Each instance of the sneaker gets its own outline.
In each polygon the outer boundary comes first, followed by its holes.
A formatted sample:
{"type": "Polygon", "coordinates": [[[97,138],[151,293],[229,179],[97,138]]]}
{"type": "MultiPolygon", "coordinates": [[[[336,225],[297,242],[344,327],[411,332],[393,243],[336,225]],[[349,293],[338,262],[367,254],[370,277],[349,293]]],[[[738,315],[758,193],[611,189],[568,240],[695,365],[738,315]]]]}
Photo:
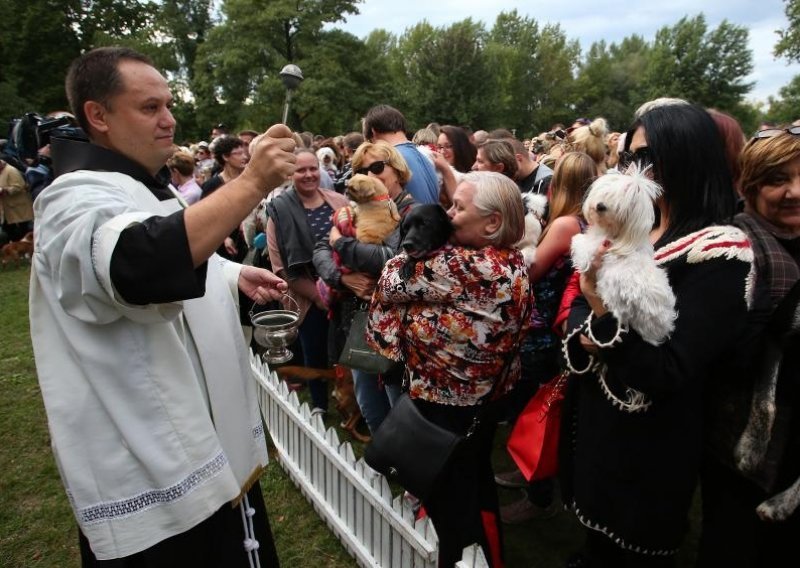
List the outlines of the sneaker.
{"type": "Polygon", "coordinates": [[[500,517],[502,522],[506,524],[516,524],[535,519],[550,519],[558,513],[558,505],[555,499],[545,508],[539,507],[528,500],[527,495],[524,495],[521,499],[510,504],[500,507],[500,517]]]}
{"type": "Polygon", "coordinates": [[[517,468],[516,470],[500,473],[495,475],[495,482],[502,487],[511,488],[523,488],[528,486],[528,483],[521,472],[517,468]]]}

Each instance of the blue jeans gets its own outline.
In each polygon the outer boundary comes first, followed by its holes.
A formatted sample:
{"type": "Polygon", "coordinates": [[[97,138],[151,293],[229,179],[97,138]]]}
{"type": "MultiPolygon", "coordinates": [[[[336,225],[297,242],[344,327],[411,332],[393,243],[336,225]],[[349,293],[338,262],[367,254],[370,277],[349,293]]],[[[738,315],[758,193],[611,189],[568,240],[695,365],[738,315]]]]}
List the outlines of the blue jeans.
{"type": "Polygon", "coordinates": [[[391,407],[400,395],[401,391],[399,384],[393,385],[382,385],[379,380],[379,375],[353,369],[354,388],[356,399],[370,431],[374,434],[388,413],[391,407]]]}
{"type": "MultiPolygon", "coordinates": [[[[315,306],[311,306],[308,311],[299,329],[299,337],[301,342],[305,367],[323,369],[328,368],[327,344],[328,328],[329,326],[326,313],[315,306]]],[[[328,407],[328,388],[327,381],[319,379],[308,380],[309,389],[312,401],[312,406],[327,411],[328,407]]]]}

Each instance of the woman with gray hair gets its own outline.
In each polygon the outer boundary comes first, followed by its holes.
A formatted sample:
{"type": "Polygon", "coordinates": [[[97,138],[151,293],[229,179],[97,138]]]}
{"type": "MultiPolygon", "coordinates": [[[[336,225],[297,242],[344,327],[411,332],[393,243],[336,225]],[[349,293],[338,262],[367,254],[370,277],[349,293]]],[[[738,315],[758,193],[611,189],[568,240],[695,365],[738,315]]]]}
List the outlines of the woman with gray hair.
{"type": "Polygon", "coordinates": [[[513,246],[523,235],[524,210],[519,190],[512,180],[496,172],[474,172],[467,174],[456,189],[448,213],[454,228],[451,245],[416,264],[409,279],[401,275],[409,257],[404,253],[390,260],[384,269],[372,299],[368,339],[380,353],[395,360],[404,359],[409,373],[409,395],[426,419],[463,436],[471,426],[480,406],[483,414],[472,436],[458,448],[431,495],[422,502],[440,537],[439,566],[451,566],[460,559],[464,547],[478,541],[492,566],[502,566],[498,501],[490,459],[500,397],[506,394],[521,375],[517,347],[527,326],[526,319],[531,298],[527,269],[521,252],[513,246]],[[491,392],[491,400],[482,400],[491,392]]]}

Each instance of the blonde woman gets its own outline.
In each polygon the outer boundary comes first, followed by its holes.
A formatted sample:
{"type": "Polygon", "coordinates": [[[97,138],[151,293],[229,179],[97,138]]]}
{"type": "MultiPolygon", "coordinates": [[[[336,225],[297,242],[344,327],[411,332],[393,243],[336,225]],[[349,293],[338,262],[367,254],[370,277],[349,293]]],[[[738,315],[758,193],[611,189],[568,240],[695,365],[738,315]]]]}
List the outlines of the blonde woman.
{"type": "MultiPolygon", "coordinates": [[[[313,262],[318,275],[328,287],[338,290],[340,299],[333,305],[331,323],[333,331],[329,340],[329,348],[332,360],[338,360],[350,327],[355,309],[359,303],[371,297],[377,279],[387,261],[397,254],[400,243],[399,227],[380,245],[361,243],[353,237],[342,236],[337,227],[333,226],[327,239],[318,242],[314,251],[313,262]],[[334,261],[333,250],[338,254],[341,264],[334,261]]],[[[402,218],[416,203],[412,196],[404,188],[411,175],[408,165],[396,148],[384,142],[379,141],[375,143],[365,142],[359,146],[352,158],[353,172],[377,178],[384,183],[402,218]]],[[[358,369],[353,369],[353,374],[356,398],[370,431],[375,432],[386,416],[392,404],[400,394],[399,382],[394,374],[381,376],[358,369]]]]}
{"type": "MultiPolygon", "coordinates": [[[[509,420],[514,420],[542,384],[546,383],[559,372],[558,357],[561,340],[552,329],[563,293],[573,270],[570,258],[571,237],[583,231],[586,225],[581,213],[582,203],[585,193],[598,174],[595,161],[585,153],[571,152],[564,155],[555,168],[550,187],[550,220],[539,241],[535,264],[529,267],[529,276],[533,289],[534,298],[530,330],[521,345],[522,377],[511,397],[509,420]]],[[[507,523],[519,523],[534,518],[546,518],[557,513],[553,482],[549,479],[527,484],[518,470],[496,475],[496,481],[500,486],[527,488],[525,497],[501,508],[501,519],[507,523]]]]}
{"type": "Polygon", "coordinates": [[[607,121],[603,118],[596,118],[590,124],[578,127],[570,133],[568,141],[572,143],[572,148],[574,151],[583,152],[589,155],[596,162],[599,174],[606,173],[606,150],[607,148],[605,140],[608,130],[607,121]]]}

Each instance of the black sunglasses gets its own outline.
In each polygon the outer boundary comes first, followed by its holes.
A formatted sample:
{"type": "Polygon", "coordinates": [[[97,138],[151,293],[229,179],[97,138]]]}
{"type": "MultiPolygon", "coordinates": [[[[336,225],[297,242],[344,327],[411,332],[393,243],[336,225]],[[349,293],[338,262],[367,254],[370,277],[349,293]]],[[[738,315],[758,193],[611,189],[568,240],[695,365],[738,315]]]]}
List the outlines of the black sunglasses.
{"type": "Polygon", "coordinates": [[[355,174],[359,174],[366,175],[370,172],[376,175],[380,175],[384,171],[385,167],[388,163],[388,161],[382,160],[373,163],[366,167],[359,168],[355,170],[355,174]]]}
{"type": "Polygon", "coordinates": [[[755,140],[760,139],[764,139],[774,137],[784,133],[788,133],[794,136],[800,136],[800,126],[792,126],[794,127],[782,128],[771,128],[758,131],[754,134],[753,139],[755,140]]]}
{"type": "Polygon", "coordinates": [[[635,152],[625,151],[620,154],[619,160],[620,170],[626,170],[631,164],[636,163],[641,168],[643,168],[653,164],[653,156],[648,146],[639,147],[635,152]]]}
{"type": "Polygon", "coordinates": [[[558,139],[562,140],[566,139],[567,135],[566,131],[562,129],[558,129],[545,133],[546,138],[553,140],[558,139]]]}

